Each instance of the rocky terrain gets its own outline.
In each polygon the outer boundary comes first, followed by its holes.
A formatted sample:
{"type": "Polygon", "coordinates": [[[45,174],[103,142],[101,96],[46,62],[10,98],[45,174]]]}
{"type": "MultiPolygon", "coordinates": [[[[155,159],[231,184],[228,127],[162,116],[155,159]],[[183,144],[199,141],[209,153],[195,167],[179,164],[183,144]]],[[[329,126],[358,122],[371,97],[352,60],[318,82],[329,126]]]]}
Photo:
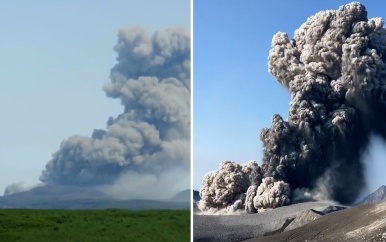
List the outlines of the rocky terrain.
{"type": "Polygon", "coordinates": [[[383,185],[374,192],[365,197],[362,201],[356,204],[357,205],[367,204],[380,203],[386,201],[386,186],[384,185],[383,185]]]}
{"type": "Polygon", "coordinates": [[[386,241],[386,187],[382,185],[379,189],[365,197],[361,202],[352,207],[347,207],[331,202],[304,202],[278,208],[273,210],[255,214],[211,215],[206,215],[195,209],[194,220],[194,242],[218,241],[233,242],[239,241],[252,242],[308,241],[364,241],[386,241]]]}
{"type": "Polygon", "coordinates": [[[379,204],[367,204],[335,212],[321,217],[301,227],[278,234],[254,239],[245,240],[245,242],[263,242],[298,241],[333,242],[342,241],[359,242],[386,241],[386,203],[379,204]]]}
{"type": "Polygon", "coordinates": [[[303,225],[320,217],[325,213],[328,213],[343,208],[332,202],[304,202],[278,208],[270,211],[254,214],[217,215],[205,215],[198,213],[194,214],[194,241],[198,242],[209,241],[240,241],[252,238],[267,236],[285,231],[288,227],[292,229],[303,225]]]}

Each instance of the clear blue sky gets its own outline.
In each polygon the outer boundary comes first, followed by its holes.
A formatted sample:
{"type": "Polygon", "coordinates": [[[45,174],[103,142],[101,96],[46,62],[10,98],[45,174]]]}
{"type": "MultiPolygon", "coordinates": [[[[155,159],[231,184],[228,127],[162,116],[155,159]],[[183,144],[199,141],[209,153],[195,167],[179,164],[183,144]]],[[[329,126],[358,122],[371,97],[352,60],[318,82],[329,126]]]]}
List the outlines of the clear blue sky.
{"type": "MultiPolygon", "coordinates": [[[[220,162],[226,160],[231,160],[241,163],[251,160],[256,160],[259,164],[262,156],[262,144],[259,138],[261,128],[270,126],[272,115],[278,113],[287,119],[290,99],[289,93],[268,73],[268,56],[273,35],[279,31],[287,32],[291,38],[295,31],[312,15],[322,10],[335,9],[352,1],[271,0],[267,1],[243,0],[244,1],[232,0],[227,1],[217,0],[208,1],[202,0],[194,0],[194,7],[194,155],[194,170],[193,185],[194,189],[199,189],[204,175],[208,172],[217,170],[220,162]]],[[[373,190],[386,183],[386,177],[383,172],[386,168],[386,162],[382,163],[386,154],[382,145],[377,145],[369,161],[376,163],[374,179],[370,183],[369,189],[373,190]]],[[[361,1],[366,6],[370,17],[386,17],[386,2],[378,1],[361,1]]]]}
{"type": "Polygon", "coordinates": [[[2,111],[0,149],[0,196],[6,186],[15,182],[23,182],[27,185],[37,184],[40,175],[52,153],[58,149],[61,141],[74,134],[91,135],[94,128],[105,128],[108,117],[117,115],[123,110],[120,101],[107,98],[101,88],[103,83],[108,80],[109,73],[115,62],[116,54],[112,49],[116,43],[118,29],[122,27],[144,26],[151,32],[157,29],[179,26],[190,29],[190,0],[166,0],[162,1],[146,0],[117,0],[105,1],[99,0],[59,1],[38,0],[34,1],[20,0],[18,1],[3,1],[0,10],[1,43],[0,48],[0,78],[1,82],[0,95],[0,110],[2,111]]]}

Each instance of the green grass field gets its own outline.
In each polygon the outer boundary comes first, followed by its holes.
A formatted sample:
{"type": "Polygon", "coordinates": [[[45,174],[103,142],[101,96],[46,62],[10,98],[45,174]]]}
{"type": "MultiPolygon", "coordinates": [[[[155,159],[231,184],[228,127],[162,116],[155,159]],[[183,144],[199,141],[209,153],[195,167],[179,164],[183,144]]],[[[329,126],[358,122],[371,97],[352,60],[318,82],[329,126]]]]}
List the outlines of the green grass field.
{"type": "Polygon", "coordinates": [[[111,209],[105,210],[37,210],[15,209],[2,209],[0,212],[0,242],[15,242],[19,241],[38,242],[79,242],[83,241],[98,242],[138,241],[139,242],[167,241],[186,242],[190,241],[190,211],[186,210],[168,210],[132,211],[111,209]]]}

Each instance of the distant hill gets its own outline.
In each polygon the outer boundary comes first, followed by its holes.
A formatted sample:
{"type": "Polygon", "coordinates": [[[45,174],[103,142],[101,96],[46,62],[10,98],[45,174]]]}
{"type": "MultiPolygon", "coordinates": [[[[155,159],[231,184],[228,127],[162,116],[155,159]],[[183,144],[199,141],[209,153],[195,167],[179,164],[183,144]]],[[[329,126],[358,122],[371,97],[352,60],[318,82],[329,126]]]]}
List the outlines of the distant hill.
{"type": "Polygon", "coordinates": [[[178,193],[170,199],[172,200],[170,201],[179,202],[190,202],[191,198],[191,190],[189,189],[185,189],[187,190],[184,190],[178,193]]]}
{"type": "Polygon", "coordinates": [[[356,204],[357,205],[367,204],[371,204],[380,203],[386,201],[386,186],[384,185],[383,185],[374,192],[365,197],[363,200],[356,204]]]}
{"type": "Polygon", "coordinates": [[[186,201],[183,194],[189,193],[191,192],[183,192],[176,195],[179,200],[172,200],[162,201],[141,199],[129,200],[116,200],[112,199],[103,193],[95,189],[80,187],[51,185],[47,185],[34,188],[28,191],[15,193],[5,196],[0,196],[0,208],[17,208],[40,209],[99,209],[116,208],[133,210],[156,209],[190,209],[190,200],[186,201]]]}

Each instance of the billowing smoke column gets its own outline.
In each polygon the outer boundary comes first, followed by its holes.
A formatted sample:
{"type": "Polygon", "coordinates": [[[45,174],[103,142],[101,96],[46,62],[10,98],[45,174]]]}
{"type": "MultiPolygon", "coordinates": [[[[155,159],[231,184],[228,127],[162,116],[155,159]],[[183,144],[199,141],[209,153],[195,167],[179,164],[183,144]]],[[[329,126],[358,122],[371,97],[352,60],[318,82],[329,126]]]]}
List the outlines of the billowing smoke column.
{"type": "Polygon", "coordinates": [[[48,163],[40,178],[42,182],[51,184],[93,186],[112,184],[120,174],[128,171],[143,174],[158,174],[172,168],[180,168],[189,171],[190,161],[190,34],[182,29],[170,29],[155,32],[152,36],[148,35],[144,29],[136,28],[119,30],[118,41],[114,49],[118,55],[117,59],[118,63],[111,69],[110,82],[104,84],[103,89],[108,97],[120,99],[125,111],[117,117],[108,119],[107,130],[96,129],[90,137],[75,135],[63,141],[59,149],[48,163]]]}
{"type": "MultiPolygon", "coordinates": [[[[279,32],[273,37],[271,50],[269,54],[269,71],[278,81],[290,91],[291,97],[289,115],[286,121],[279,115],[274,115],[271,126],[260,131],[263,144],[263,156],[261,168],[262,182],[251,182],[249,187],[244,181],[240,184],[232,183],[229,190],[227,181],[236,174],[230,173],[221,180],[211,179],[210,175],[205,178],[201,194],[203,198],[200,208],[205,211],[214,206],[219,209],[231,206],[237,198],[247,194],[243,206],[249,213],[284,205],[290,203],[294,190],[315,190],[321,180],[324,184],[328,197],[343,204],[348,204],[354,201],[365,184],[364,175],[364,165],[361,159],[363,153],[367,148],[371,135],[376,134],[386,140],[386,32],[382,18],[367,19],[366,7],[359,3],[350,3],[335,10],[320,12],[310,18],[296,31],[294,39],[289,39],[287,34],[279,32]],[[218,194],[227,194],[226,199],[222,200],[218,194]]],[[[215,174],[221,174],[221,170],[215,174]]]]}
{"type": "Polygon", "coordinates": [[[243,193],[246,191],[251,183],[256,183],[261,182],[260,170],[256,163],[250,162],[243,166],[230,161],[227,161],[220,164],[220,171],[212,172],[206,175],[203,181],[203,186],[200,192],[201,199],[198,205],[199,209],[206,211],[217,212],[218,209],[226,208],[231,211],[235,211],[241,207],[237,207],[243,203],[244,203],[245,197],[243,193]]]}
{"type": "Polygon", "coordinates": [[[249,162],[242,166],[234,162],[227,161],[221,163],[219,171],[209,173],[204,177],[203,186],[200,192],[201,199],[198,204],[198,208],[202,211],[213,213],[234,213],[243,208],[250,213],[269,209],[285,205],[290,202],[290,189],[287,183],[275,180],[271,177],[263,178],[261,169],[256,162],[249,162]]]}

